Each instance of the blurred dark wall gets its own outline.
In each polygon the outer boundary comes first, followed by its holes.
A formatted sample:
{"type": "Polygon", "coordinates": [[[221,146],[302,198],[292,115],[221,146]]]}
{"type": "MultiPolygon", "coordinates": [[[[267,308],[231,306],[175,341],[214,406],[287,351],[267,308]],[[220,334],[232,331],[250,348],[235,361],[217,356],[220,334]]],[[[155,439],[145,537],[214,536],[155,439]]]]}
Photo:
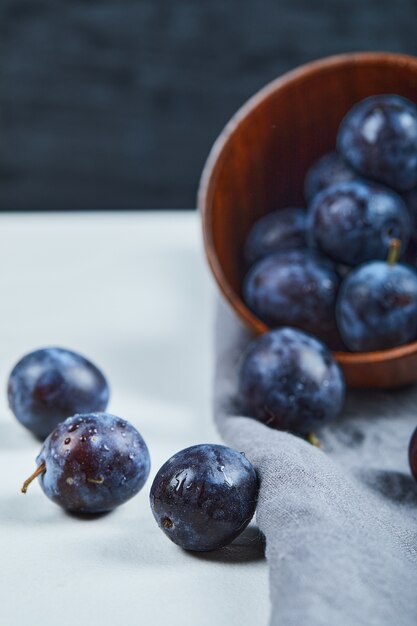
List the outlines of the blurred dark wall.
{"type": "Polygon", "coordinates": [[[7,209],[193,208],[200,172],[210,147],[229,117],[253,92],[284,71],[310,59],[347,50],[376,49],[417,53],[417,2],[413,0],[252,0],[67,0],[0,0],[0,208],[7,209]]]}

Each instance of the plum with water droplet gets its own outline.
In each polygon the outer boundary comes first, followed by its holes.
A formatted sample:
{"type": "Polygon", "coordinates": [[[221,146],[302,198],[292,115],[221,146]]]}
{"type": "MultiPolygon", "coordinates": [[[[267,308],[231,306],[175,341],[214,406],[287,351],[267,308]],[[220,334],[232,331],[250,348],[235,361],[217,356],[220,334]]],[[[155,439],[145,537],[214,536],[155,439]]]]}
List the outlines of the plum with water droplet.
{"type": "Polygon", "coordinates": [[[345,384],[343,374],[328,348],[315,338],[294,328],[282,328],[264,334],[254,340],[249,346],[243,358],[239,375],[239,396],[244,414],[254,418],[273,428],[290,431],[305,436],[310,434],[323,424],[333,420],[342,409],[345,393],[345,384]]]}
{"type": "Polygon", "coordinates": [[[101,412],[106,409],[109,397],[109,386],[102,372],[92,363],[80,354],[61,348],[54,347],[35,350],[22,358],[13,368],[8,381],[8,395],[9,405],[17,420],[39,438],[44,439],[60,422],[77,413],[101,412]]]}
{"type": "Polygon", "coordinates": [[[150,469],[150,458],[147,446],[141,435],[128,421],[107,413],[90,413],[71,416],[58,425],[45,441],[36,460],[37,470],[24,484],[22,491],[25,492],[30,483],[37,475],[42,489],[48,498],[68,511],[79,513],[98,513],[107,512],[124,503],[138,493],[147,480],[150,469]]]}
{"type": "Polygon", "coordinates": [[[210,444],[200,444],[182,450],[169,459],[160,469],[156,475],[151,488],[150,497],[151,508],[158,525],[168,538],[184,549],[195,551],[207,551],[219,549],[233,541],[247,526],[255,512],[258,490],[258,482],[255,470],[244,454],[222,445],[210,444]]]}

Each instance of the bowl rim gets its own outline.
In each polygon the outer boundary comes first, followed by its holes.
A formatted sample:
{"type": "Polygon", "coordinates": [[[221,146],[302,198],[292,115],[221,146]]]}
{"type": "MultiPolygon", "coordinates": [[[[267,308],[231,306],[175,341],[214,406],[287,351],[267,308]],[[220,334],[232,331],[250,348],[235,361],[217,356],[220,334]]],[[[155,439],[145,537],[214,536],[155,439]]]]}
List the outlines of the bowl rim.
{"type": "MultiPolygon", "coordinates": [[[[270,331],[269,327],[253,314],[231,287],[223,271],[217,256],[213,236],[213,228],[212,215],[208,208],[210,205],[217,173],[226,156],[226,149],[229,141],[250,114],[261,106],[277,91],[304,79],[306,75],[337,68],[342,66],[359,64],[400,65],[414,65],[417,74],[417,57],[406,54],[383,51],[359,51],[332,55],[305,63],[277,77],[256,92],[237,110],[219,134],[213,145],[205,162],[198,186],[197,199],[197,208],[201,215],[204,247],[207,259],[218,286],[228,302],[250,328],[260,334],[270,331]]],[[[389,349],[370,352],[355,352],[335,351],[334,355],[341,364],[362,365],[383,361],[393,361],[399,358],[417,353],[417,340],[406,344],[389,349]]]]}

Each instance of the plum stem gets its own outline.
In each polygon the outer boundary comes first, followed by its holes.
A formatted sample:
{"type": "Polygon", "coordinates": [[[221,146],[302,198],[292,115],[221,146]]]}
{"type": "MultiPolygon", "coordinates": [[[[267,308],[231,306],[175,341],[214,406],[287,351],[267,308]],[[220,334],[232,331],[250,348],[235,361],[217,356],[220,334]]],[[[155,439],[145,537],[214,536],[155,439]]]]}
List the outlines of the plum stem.
{"type": "Polygon", "coordinates": [[[97,479],[91,478],[87,478],[87,482],[88,482],[99,485],[103,484],[104,480],[105,479],[101,476],[97,479]]]}
{"type": "Polygon", "coordinates": [[[312,445],[318,448],[322,448],[322,445],[320,441],[314,433],[308,433],[306,437],[307,441],[312,445]]]}
{"type": "Polygon", "coordinates": [[[165,526],[163,527],[169,529],[173,527],[173,523],[171,519],[167,517],[164,517],[162,521],[162,525],[165,526]]]}
{"type": "Polygon", "coordinates": [[[37,468],[29,477],[29,478],[25,480],[21,489],[21,493],[26,493],[28,487],[33,480],[37,477],[42,474],[46,471],[46,467],[45,462],[42,462],[37,468]]]}
{"type": "Polygon", "coordinates": [[[395,265],[399,259],[401,250],[401,243],[400,239],[396,238],[394,238],[390,240],[388,253],[387,260],[388,265],[395,265]]]}

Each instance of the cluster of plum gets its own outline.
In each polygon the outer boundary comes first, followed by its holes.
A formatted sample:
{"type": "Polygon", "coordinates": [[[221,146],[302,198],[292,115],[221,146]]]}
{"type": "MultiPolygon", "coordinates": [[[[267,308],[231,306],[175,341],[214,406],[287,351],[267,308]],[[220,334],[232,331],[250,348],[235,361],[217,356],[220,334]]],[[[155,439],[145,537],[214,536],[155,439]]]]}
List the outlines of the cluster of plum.
{"type": "MultiPolygon", "coordinates": [[[[82,514],[105,513],[126,502],[142,489],[150,473],[150,456],[146,443],[134,426],[124,419],[105,412],[109,398],[109,386],[102,372],[91,362],[77,353],[60,348],[45,348],[29,353],[18,362],[11,372],[8,383],[9,405],[17,419],[44,443],[36,460],[36,471],[24,482],[22,490],[25,494],[30,483],[37,477],[46,496],[69,512],[82,514]]],[[[171,540],[185,549],[200,551],[213,550],[227,545],[243,531],[253,516],[257,502],[258,480],[254,468],[243,454],[224,446],[212,444],[200,444],[180,451],[167,461],[155,476],[150,495],[152,512],[159,526],[171,540]]]]}
{"type": "MultiPolygon", "coordinates": [[[[341,123],[337,141],[338,153],[323,156],[309,171],[304,185],[309,209],[288,208],[267,215],[255,224],[246,242],[245,255],[250,268],[243,285],[244,299],[253,312],[274,329],[251,343],[240,367],[239,391],[243,412],[273,427],[311,437],[317,425],[337,416],[343,404],[346,385],[331,350],[373,351],[400,345],[417,338],[417,273],[413,266],[397,263],[401,252],[409,263],[417,265],[417,106],[396,95],[371,97],[354,106],[341,123]]],[[[23,483],[23,493],[37,476],[46,496],[68,511],[84,514],[106,513],[135,496],[143,487],[150,473],[150,455],[144,439],[132,424],[106,412],[110,389],[102,372],[83,356],[58,347],[34,351],[19,361],[10,374],[8,386],[9,405],[17,419],[43,442],[33,474],[23,483]]],[[[182,450],[169,459],[157,472],[150,491],[151,510],[159,526],[170,539],[187,550],[213,550],[228,544],[242,532],[254,514],[258,491],[257,473],[244,454],[222,445],[202,444],[182,450]]],[[[417,429],[410,442],[409,456],[412,473],[417,478],[417,429]]]]}
{"type": "Polygon", "coordinates": [[[383,350],[407,343],[417,338],[417,273],[412,264],[417,261],[417,105],[397,95],[380,95],[368,98],[358,103],[347,113],[340,126],[337,138],[338,152],[327,154],[311,166],[305,180],[305,194],[309,209],[288,208],[268,214],[255,224],[246,241],[245,256],[250,268],[244,280],[243,295],[248,307],[271,328],[289,325],[313,334],[334,350],[348,350],[356,352],[383,350]],[[410,265],[396,263],[401,254],[410,265]]]}
{"type": "MultiPolygon", "coordinates": [[[[255,340],[244,355],[240,368],[239,387],[242,412],[275,428],[291,431],[316,441],[313,433],[322,423],[335,418],[343,406],[345,387],[343,375],[330,350],[373,351],[391,348],[417,339],[417,158],[417,105],[398,95],[376,95],[357,103],[342,120],[337,137],[337,152],[326,154],[312,165],[305,178],[305,194],[309,209],[285,208],[268,214],[255,223],[246,240],[244,254],[248,268],[242,289],[245,302],[258,318],[274,329],[255,340]],[[406,263],[398,262],[402,255],[406,263]]],[[[417,431],[410,444],[410,463],[417,478],[417,431]]]]}

